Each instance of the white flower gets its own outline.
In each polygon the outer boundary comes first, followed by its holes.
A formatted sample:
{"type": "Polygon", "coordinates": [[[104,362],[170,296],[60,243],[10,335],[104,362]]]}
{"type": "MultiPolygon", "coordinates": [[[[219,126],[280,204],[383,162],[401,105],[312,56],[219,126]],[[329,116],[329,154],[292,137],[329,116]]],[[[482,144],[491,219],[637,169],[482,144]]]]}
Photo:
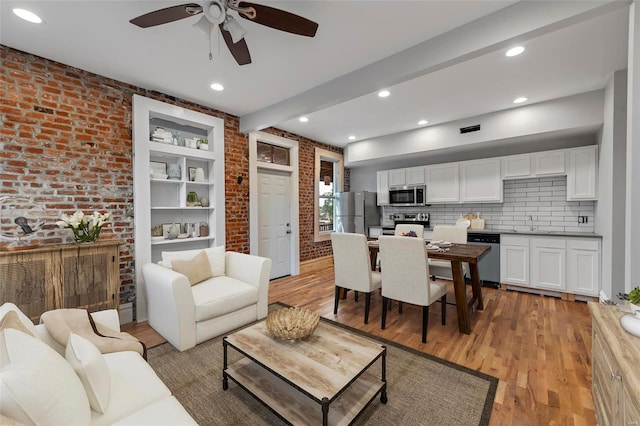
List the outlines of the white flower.
{"type": "Polygon", "coordinates": [[[102,214],[96,211],[91,216],[87,216],[81,211],[76,211],[73,215],[69,216],[63,213],[60,219],[62,220],[55,222],[59,227],[68,228],[72,228],[76,241],[81,242],[95,241],[99,238],[100,231],[103,225],[108,222],[110,215],[109,213],[102,214]]]}

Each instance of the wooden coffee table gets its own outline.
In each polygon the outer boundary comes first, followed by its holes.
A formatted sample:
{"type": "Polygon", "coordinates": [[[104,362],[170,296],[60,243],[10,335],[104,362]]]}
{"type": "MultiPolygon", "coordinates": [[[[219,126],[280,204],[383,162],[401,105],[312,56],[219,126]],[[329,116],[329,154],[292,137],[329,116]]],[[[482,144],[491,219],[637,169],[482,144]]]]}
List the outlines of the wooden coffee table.
{"type": "Polygon", "coordinates": [[[381,403],[387,403],[386,384],[386,347],[359,335],[321,321],[313,334],[301,341],[286,341],[273,339],[266,327],[267,322],[263,321],[223,338],[224,357],[223,378],[223,389],[227,390],[229,377],[284,420],[292,424],[348,425],[380,394],[381,403]],[[245,356],[228,367],[228,347],[245,356]],[[381,360],[381,377],[375,376],[367,370],[379,359],[381,360]]]}

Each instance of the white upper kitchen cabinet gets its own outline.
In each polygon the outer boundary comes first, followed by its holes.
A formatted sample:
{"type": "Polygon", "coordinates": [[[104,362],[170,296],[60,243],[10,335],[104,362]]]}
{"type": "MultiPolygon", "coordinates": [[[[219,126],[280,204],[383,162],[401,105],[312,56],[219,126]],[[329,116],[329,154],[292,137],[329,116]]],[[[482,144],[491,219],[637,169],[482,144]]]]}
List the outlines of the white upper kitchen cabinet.
{"type": "Polygon", "coordinates": [[[596,200],[596,193],[597,171],[596,163],[597,153],[597,146],[589,146],[587,147],[574,149],[567,152],[568,157],[567,190],[567,200],[571,201],[584,200],[596,200]]]}
{"type": "Polygon", "coordinates": [[[381,206],[382,205],[389,205],[389,175],[388,171],[377,171],[377,205],[381,206]]]}
{"type": "Polygon", "coordinates": [[[557,176],[566,174],[565,163],[565,152],[562,150],[557,150],[555,151],[550,151],[534,153],[533,155],[534,171],[534,176],[538,177],[549,176],[557,176]]]}
{"type": "Polygon", "coordinates": [[[388,171],[389,175],[389,187],[401,186],[405,186],[407,184],[406,175],[406,169],[397,169],[388,171]]]}
{"type": "Polygon", "coordinates": [[[521,155],[515,155],[501,158],[502,179],[527,178],[532,176],[531,163],[531,154],[525,154],[521,155]]]}
{"type": "Polygon", "coordinates": [[[431,165],[425,167],[426,176],[427,194],[426,199],[427,203],[444,203],[459,202],[459,163],[446,163],[448,164],[431,165]]]}
{"type": "Polygon", "coordinates": [[[406,183],[408,185],[418,185],[425,184],[425,172],[424,167],[413,167],[405,169],[406,183]]]}
{"type": "Polygon", "coordinates": [[[501,283],[510,284],[514,284],[524,286],[529,286],[530,282],[529,278],[530,256],[529,238],[522,236],[501,235],[500,254],[500,279],[501,283]]]}
{"type": "Polygon", "coordinates": [[[500,159],[496,158],[460,162],[461,192],[460,197],[462,202],[503,202],[503,183],[501,177],[501,168],[500,159]]]}
{"type": "Polygon", "coordinates": [[[566,243],[567,251],[567,291],[573,293],[592,296],[597,296],[600,289],[600,239],[596,238],[576,238],[574,239],[568,239],[566,243]]]}
{"type": "Polygon", "coordinates": [[[538,288],[562,291],[566,290],[566,241],[562,238],[531,237],[530,241],[531,253],[531,285],[538,288]]]}

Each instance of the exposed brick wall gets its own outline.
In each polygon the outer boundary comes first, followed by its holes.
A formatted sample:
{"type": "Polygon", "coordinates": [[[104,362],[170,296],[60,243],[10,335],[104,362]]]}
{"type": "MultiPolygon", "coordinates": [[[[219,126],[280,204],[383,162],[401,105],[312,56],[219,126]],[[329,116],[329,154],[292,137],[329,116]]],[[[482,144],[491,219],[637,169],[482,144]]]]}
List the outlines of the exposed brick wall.
{"type": "MultiPolygon", "coordinates": [[[[221,118],[225,120],[226,249],[248,253],[249,249],[248,220],[248,138],[239,132],[238,117],[159,93],[150,91],[0,45],[0,81],[2,88],[0,119],[0,196],[11,195],[25,196],[42,205],[53,224],[62,213],[104,211],[111,212],[112,222],[103,229],[101,238],[122,240],[125,244],[121,248],[121,301],[131,300],[135,294],[134,251],[132,131],[132,95],[137,94],[221,118]],[[237,176],[243,176],[243,185],[237,184],[237,176]]],[[[266,130],[300,141],[300,177],[301,261],[329,254],[331,250],[329,243],[313,243],[313,170],[315,146],[339,152],[339,148],[329,146],[274,129],[266,130]]],[[[41,244],[73,242],[70,230],[57,228],[53,225],[43,233],[41,244]]]]}

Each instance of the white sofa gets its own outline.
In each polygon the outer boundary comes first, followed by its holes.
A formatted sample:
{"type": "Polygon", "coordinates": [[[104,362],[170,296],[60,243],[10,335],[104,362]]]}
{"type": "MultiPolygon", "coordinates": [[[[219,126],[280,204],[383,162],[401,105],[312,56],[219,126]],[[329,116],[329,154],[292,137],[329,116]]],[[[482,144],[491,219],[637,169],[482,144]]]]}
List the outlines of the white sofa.
{"type": "MultiPolygon", "coordinates": [[[[88,341],[72,334],[66,347],[59,344],[49,335],[43,324],[35,326],[14,304],[6,303],[0,309],[0,320],[11,310],[17,311],[21,321],[31,334],[11,328],[0,329],[0,424],[15,422],[26,425],[194,425],[195,422],[138,352],[128,351],[102,354],[88,341]]],[[[92,313],[94,321],[120,332],[118,313],[116,309],[92,313]]]]}
{"type": "Polygon", "coordinates": [[[204,250],[208,254],[213,276],[193,286],[185,275],[171,269],[171,261],[191,259],[203,250],[194,250],[178,252],[163,252],[162,265],[152,263],[144,265],[142,270],[146,292],[149,324],[178,350],[183,351],[203,342],[251,322],[265,318],[268,310],[268,287],[271,270],[271,259],[234,252],[225,252],[223,247],[215,247],[204,250]]]}

